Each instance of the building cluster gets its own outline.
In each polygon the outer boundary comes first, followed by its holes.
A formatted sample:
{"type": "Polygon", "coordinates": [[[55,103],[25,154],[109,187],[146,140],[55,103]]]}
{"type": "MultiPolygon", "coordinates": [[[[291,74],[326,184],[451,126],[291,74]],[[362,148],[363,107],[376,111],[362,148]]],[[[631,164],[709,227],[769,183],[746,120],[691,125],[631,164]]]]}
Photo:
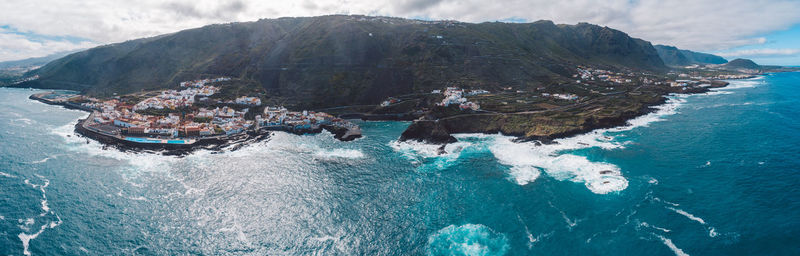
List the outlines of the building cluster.
{"type": "Polygon", "coordinates": [[[283,107],[265,107],[262,115],[257,115],[255,118],[256,122],[260,128],[271,130],[285,130],[300,131],[319,130],[321,125],[333,125],[350,128],[353,124],[344,120],[323,112],[305,111],[300,112],[290,111],[283,107]]]}
{"type": "Polygon", "coordinates": [[[195,103],[196,96],[207,97],[215,94],[218,90],[218,88],[210,85],[203,85],[199,87],[189,86],[182,90],[168,90],[162,91],[159,95],[145,99],[133,106],[133,110],[136,111],[148,109],[173,109],[190,106],[195,103]]]}
{"type": "MultiPolygon", "coordinates": [[[[448,87],[441,93],[445,96],[440,103],[437,103],[437,106],[447,107],[451,105],[458,105],[460,109],[465,110],[469,109],[472,110],[480,110],[480,105],[474,102],[469,101],[465,96],[471,96],[490,93],[488,91],[480,89],[472,90],[468,91],[457,87],[448,87]]],[[[434,90],[434,94],[437,90],[434,90]]]]}
{"type": "Polygon", "coordinates": [[[605,70],[580,66],[576,69],[578,74],[573,74],[573,78],[578,78],[575,83],[584,83],[588,81],[597,81],[610,82],[619,84],[632,83],[635,76],[635,74],[631,73],[622,73],[605,70]]]}
{"type": "Polygon", "coordinates": [[[180,87],[183,88],[187,87],[194,88],[201,88],[205,86],[206,86],[206,84],[218,82],[229,81],[232,79],[228,77],[218,77],[220,78],[206,79],[189,81],[185,81],[180,83],[180,87]]]}
{"type": "Polygon", "coordinates": [[[410,19],[390,17],[374,16],[369,16],[353,15],[348,17],[348,20],[354,21],[365,22],[378,22],[390,24],[412,24],[435,25],[443,25],[446,27],[450,27],[454,26],[459,25],[463,26],[463,23],[453,20],[426,20],[410,19]]]}
{"type": "Polygon", "coordinates": [[[242,96],[235,99],[234,103],[242,105],[255,106],[259,106],[263,103],[261,103],[261,99],[257,97],[252,97],[242,96]]]}
{"type": "Polygon", "coordinates": [[[33,75],[35,76],[26,77],[19,79],[11,83],[15,85],[18,84],[25,82],[32,81],[39,79],[39,75],[33,75]]]}
{"type": "MultiPolygon", "coordinates": [[[[173,109],[183,106],[192,106],[196,97],[213,95],[219,89],[208,84],[228,80],[230,78],[216,78],[183,82],[179,84],[183,90],[169,90],[163,91],[157,96],[148,98],[135,104],[128,104],[116,99],[102,101],[91,98],[81,106],[94,110],[89,124],[90,128],[110,135],[133,135],[125,139],[140,137],[171,138],[190,138],[231,135],[264,128],[268,129],[294,131],[318,131],[322,125],[331,125],[350,129],[358,126],[346,121],[335,117],[326,113],[310,111],[294,112],[282,107],[266,107],[262,113],[256,116],[254,120],[245,120],[245,114],[250,110],[247,108],[239,110],[227,106],[211,108],[194,108],[190,111],[172,112],[162,116],[142,114],[139,110],[156,109],[173,109]]],[[[262,105],[260,98],[242,96],[225,103],[254,106],[262,105]]]]}
{"type": "MultiPolygon", "coordinates": [[[[190,137],[237,134],[255,125],[253,121],[249,121],[244,118],[247,109],[239,111],[226,107],[212,109],[200,108],[190,113],[169,113],[164,116],[146,115],[136,112],[140,110],[152,109],[173,109],[185,106],[191,106],[197,96],[210,96],[217,92],[217,88],[207,84],[215,82],[226,81],[230,78],[216,78],[183,82],[180,84],[183,90],[169,90],[163,91],[157,96],[148,98],[134,105],[126,104],[116,99],[102,101],[91,99],[81,105],[96,111],[93,115],[92,126],[103,128],[108,132],[119,135],[120,134],[165,137],[190,137]]],[[[250,102],[257,102],[260,106],[260,100],[255,100],[245,97],[250,102]]]]}
{"type": "Polygon", "coordinates": [[[577,100],[578,98],[578,96],[574,94],[561,94],[557,93],[553,94],[547,93],[542,93],[543,98],[544,97],[547,97],[565,100],[577,100]]]}
{"type": "Polygon", "coordinates": [[[670,81],[668,82],[671,87],[685,87],[694,83],[693,82],[692,80],[686,80],[682,79],[680,80],[670,81]]]}

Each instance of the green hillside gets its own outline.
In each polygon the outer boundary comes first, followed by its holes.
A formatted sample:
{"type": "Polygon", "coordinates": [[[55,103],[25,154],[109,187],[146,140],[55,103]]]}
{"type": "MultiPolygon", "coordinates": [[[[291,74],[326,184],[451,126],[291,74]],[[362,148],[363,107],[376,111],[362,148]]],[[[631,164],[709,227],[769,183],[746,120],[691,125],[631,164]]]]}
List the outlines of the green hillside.
{"type": "Polygon", "coordinates": [[[673,46],[659,45],[655,45],[654,47],[665,64],[669,66],[687,66],[695,64],[722,64],[727,63],[727,60],[722,57],[716,55],[691,51],[687,50],[679,49],[673,46]]]}
{"type": "Polygon", "coordinates": [[[524,89],[570,81],[576,65],[587,65],[614,70],[664,71],[666,67],[651,44],[613,29],[584,23],[573,25],[556,25],[549,21],[529,23],[465,23],[453,21],[425,21],[396,18],[334,15],[315,17],[267,19],[251,22],[212,25],[159,36],[103,46],[68,55],[26,75],[40,75],[38,80],[20,85],[27,87],[73,89],[94,96],[108,96],[177,86],[179,81],[215,76],[230,76],[245,86],[255,87],[263,92],[264,97],[284,100],[289,104],[306,107],[321,107],[360,104],[375,104],[389,96],[423,92],[454,84],[464,87],[478,87],[490,90],[508,87],[524,89]]]}

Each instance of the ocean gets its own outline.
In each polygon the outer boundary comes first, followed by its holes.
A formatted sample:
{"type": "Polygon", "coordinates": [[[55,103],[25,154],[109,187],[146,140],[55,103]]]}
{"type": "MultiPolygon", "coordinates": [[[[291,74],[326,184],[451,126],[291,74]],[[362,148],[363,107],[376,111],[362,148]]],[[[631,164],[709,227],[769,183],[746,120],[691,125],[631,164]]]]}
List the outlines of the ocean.
{"type": "Polygon", "coordinates": [[[731,81],[731,86],[700,95],[674,95],[654,113],[632,120],[630,125],[557,140],[557,144],[540,146],[512,142],[510,136],[471,134],[458,135],[459,142],[447,146],[445,155],[437,155],[435,146],[396,141],[409,122],[360,122],[364,137],[353,142],[339,142],[329,133],[301,136],[277,132],[268,140],[221,153],[202,151],[183,157],[117,151],[73,134],[73,125],[88,114],[26,99],[36,90],[0,88],[0,255],[484,255],[800,255],[800,73],[778,73],[747,80],[731,81]]]}

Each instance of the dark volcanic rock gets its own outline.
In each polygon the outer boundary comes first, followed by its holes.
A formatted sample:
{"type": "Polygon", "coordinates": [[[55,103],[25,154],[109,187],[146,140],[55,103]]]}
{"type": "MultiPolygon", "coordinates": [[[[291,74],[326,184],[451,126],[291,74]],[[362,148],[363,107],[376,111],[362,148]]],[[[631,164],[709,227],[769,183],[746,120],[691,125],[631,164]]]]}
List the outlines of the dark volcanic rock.
{"type": "Polygon", "coordinates": [[[451,136],[447,129],[438,121],[423,120],[419,120],[414,122],[401,134],[400,141],[405,141],[412,140],[435,144],[443,144],[452,143],[457,141],[455,137],[451,136]]]}
{"type": "Polygon", "coordinates": [[[336,139],[343,141],[351,141],[362,137],[362,135],[360,134],[355,134],[349,135],[348,133],[348,129],[344,127],[338,126],[328,125],[324,125],[320,127],[332,133],[336,139]]]}

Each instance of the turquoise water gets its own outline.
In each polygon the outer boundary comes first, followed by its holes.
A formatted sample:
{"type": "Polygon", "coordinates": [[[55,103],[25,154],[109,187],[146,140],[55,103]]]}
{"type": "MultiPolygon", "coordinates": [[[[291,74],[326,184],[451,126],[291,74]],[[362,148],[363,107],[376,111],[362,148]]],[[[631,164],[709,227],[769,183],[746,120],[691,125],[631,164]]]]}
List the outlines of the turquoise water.
{"type": "Polygon", "coordinates": [[[142,143],[160,143],[160,140],[153,140],[144,138],[132,137],[126,137],[125,139],[130,141],[142,143]]]}
{"type": "MultiPolygon", "coordinates": [[[[125,139],[131,141],[141,143],[161,143],[162,140],[158,139],[154,139],[135,137],[125,137],[125,139]]],[[[167,142],[165,143],[172,144],[184,144],[187,142],[184,140],[167,140],[167,142]]]]}
{"type": "Polygon", "coordinates": [[[800,73],[783,73],[734,83],[728,88],[704,95],[676,96],[657,113],[634,120],[630,126],[559,140],[557,145],[539,147],[509,142],[510,138],[497,135],[458,135],[460,142],[448,146],[446,155],[436,156],[430,146],[393,142],[409,123],[397,122],[360,122],[365,137],[352,142],[339,142],[329,133],[301,136],[277,132],[270,140],[219,154],[203,151],[182,158],[104,150],[101,144],[74,136],[72,127],[85,113],[27,100],[30,90],[0,88],[0,255],[69,255],[176,255],[195,254],[260,255],[307,254],[330,255],[685,255],[800,255],[800,120],[800,73]]]}

